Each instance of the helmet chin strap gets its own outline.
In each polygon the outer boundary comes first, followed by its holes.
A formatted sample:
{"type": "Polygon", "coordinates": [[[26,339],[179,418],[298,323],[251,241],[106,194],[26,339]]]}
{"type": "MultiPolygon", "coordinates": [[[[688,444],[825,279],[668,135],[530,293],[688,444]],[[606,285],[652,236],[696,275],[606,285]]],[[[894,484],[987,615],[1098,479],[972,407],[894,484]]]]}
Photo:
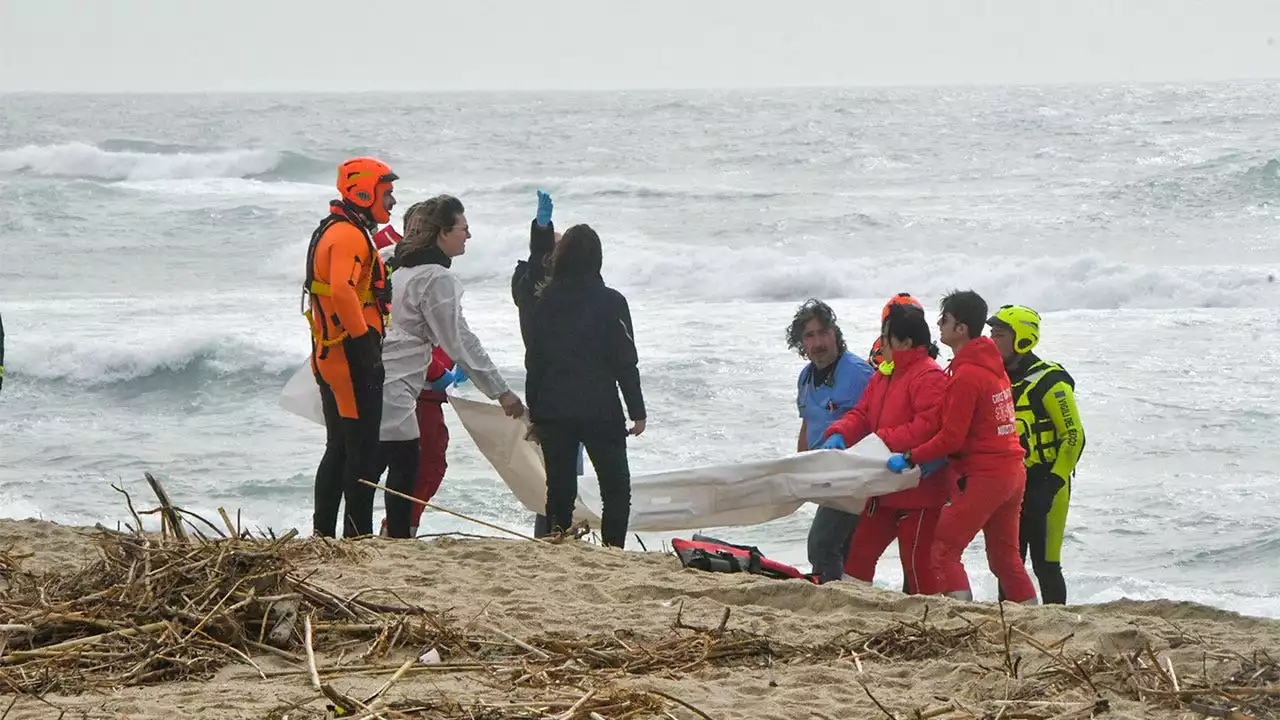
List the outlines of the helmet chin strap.
{"type": "Polygon", "coordinates": [[[370,209],[361,207],[356,205],[349,200],[343,199],[341,205],[347,212],[349,217],[354,220],[358,220],[366,229],[373,230],[377,228],[377,223],[374,219],[370,209]]]}

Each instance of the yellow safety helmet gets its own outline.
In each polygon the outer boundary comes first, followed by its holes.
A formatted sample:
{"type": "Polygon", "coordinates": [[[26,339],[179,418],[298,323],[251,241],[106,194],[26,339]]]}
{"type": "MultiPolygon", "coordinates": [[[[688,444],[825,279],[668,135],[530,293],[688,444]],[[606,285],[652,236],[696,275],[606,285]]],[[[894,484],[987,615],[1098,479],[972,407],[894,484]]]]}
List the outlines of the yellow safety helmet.
{"type": "Polygon", "coordinates": [[[987,325],[1006,327],[1014,333],[1014,351],[1019,354],[1026,354],[1036,347],[1040,338],[1040,324],[1041,318],[1037,312],[1027,307],[1018,305],[1004,305],[992,317],[987,320],[987,325]]]}

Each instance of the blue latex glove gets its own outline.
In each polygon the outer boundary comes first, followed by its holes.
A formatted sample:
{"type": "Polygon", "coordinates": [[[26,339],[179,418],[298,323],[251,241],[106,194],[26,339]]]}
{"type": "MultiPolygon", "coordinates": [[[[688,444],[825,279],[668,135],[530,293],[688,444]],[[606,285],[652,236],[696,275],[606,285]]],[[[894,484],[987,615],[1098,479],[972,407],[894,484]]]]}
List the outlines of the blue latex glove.
{"type": "Polygon", "coordinates": [[[432,391],[439,393],[444,393],[448,387],[452,385],[454,381],[453,371],[445,371],[435,380],[430,382],[430,387],[432,391]]]}
{"type": "Polygon", "coordinates": [[[460,367],[455,367],[454,369],[446,371],[438,378],[430,383],[433,392],[444,393],[448,387],[456,386],[467,379],[462,372],[460,367]]]}
{"type": "Polygon", "coordinates": [[[886,467],[891,471],[899,474],[908,469],[909,465],[903,454],[898,453],[891,456],[886,463],[886,467]]]}
{"type": "Polygon", "coordinates": [[[552,221],[553,204],[551,196],[538,189],[537,191],[538,205],[536,219],[537,224],[541,227],[547,227],[552,221]]]}
{"type": "Polygon", "coordinates": [[[921,477],[927,477],[946,466],[947,462],[947,458],[941,458],[936,460],[925,463],[920,466],[921,473],[921,477]]]}
{"type": "Polygon", "coordinates": [[[453,373],[455,379],[452,385],[455,387],[468,380],[461,366],[455,364],[455,365],[451,372],[453,373]]]}
{"type": "Polygon", "coordinates": [[[829,449],[842,450],[846,449],[846,443],[844,437],[840,434],[837,433],[832,435],[824,441],[820,448],[825,449],[829,449]]]}

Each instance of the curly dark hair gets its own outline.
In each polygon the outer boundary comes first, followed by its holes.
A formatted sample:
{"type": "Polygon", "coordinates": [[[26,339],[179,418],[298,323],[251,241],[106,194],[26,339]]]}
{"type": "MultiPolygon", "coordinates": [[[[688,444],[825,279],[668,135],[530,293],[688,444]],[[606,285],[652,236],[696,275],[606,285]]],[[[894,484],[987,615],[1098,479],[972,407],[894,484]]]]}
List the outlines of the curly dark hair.
{"type": "Polygon", "coordinates": [[[836,315],[832,308],[824,302],[816,299],[809,299],[797,310],[786,333],[787,347],[798,352],[801,357],[805,357],[804,345],[803,341],[806,326],[811,320],[818,319],[824,328],[834,329],[836,337],[838,354],[843,355],[848,349],[842,332],[838,324],[836,315]]]}

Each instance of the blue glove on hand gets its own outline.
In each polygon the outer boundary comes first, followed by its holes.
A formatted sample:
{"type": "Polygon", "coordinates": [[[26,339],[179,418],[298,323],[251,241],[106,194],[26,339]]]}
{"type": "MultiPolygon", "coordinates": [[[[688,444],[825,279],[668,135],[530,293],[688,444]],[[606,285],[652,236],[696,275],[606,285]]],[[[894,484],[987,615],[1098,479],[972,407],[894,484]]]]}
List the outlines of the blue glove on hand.
{"type": "Polygon", "coordinates": [[[451,386],[456,386],[467,379],[459,366],[453,369],[446,371],[438,378],[430,383],[431,388],[434,392],[443,393],[451,386]]]}
{"type": "Polygon", "coordinates": [[[886,464],[887,469],[895,473],[900,474],[910,467],[910,465],[902,453],[891,455],[886,464]]]}
{"type": "Polygon", "coordinates": [[[452,371],[445,371],[435,380],[430,382],[430,387],[432,391],[439,393],[444,393],[448,387],[452,385],[454,381],[454,376],[452,371]]]}
{"type": "Polygon", "coordinates": [[[822,449],[829,449],[842,450],[846,449],[846,443],[844,437],[840,434],[837,433],[832,435],[823,442],[821,446],[822,449]]]}
{"type": "Polygon", "coordinates": [[[921,477],[927,477],[938,471],[947,465],[947,458],[939,458],[939,459],[925,463],[920,465],[921,473],[921,477]]]}
{"type": "Polygon", "coordinates": [[[550,224],[552,219],[553,206],[552,197],[540,190],[537,190],[538,205],[536,219],[537,224],[541,227],[546,227],[550,224]]]}
{"type": "Polygon", "coordinates": [[[468,380],[468,378],[465,374],[461,366],[455,364],[454,368],[451,371],[455,379],[452,384],[455,387],[468,380]]]}

